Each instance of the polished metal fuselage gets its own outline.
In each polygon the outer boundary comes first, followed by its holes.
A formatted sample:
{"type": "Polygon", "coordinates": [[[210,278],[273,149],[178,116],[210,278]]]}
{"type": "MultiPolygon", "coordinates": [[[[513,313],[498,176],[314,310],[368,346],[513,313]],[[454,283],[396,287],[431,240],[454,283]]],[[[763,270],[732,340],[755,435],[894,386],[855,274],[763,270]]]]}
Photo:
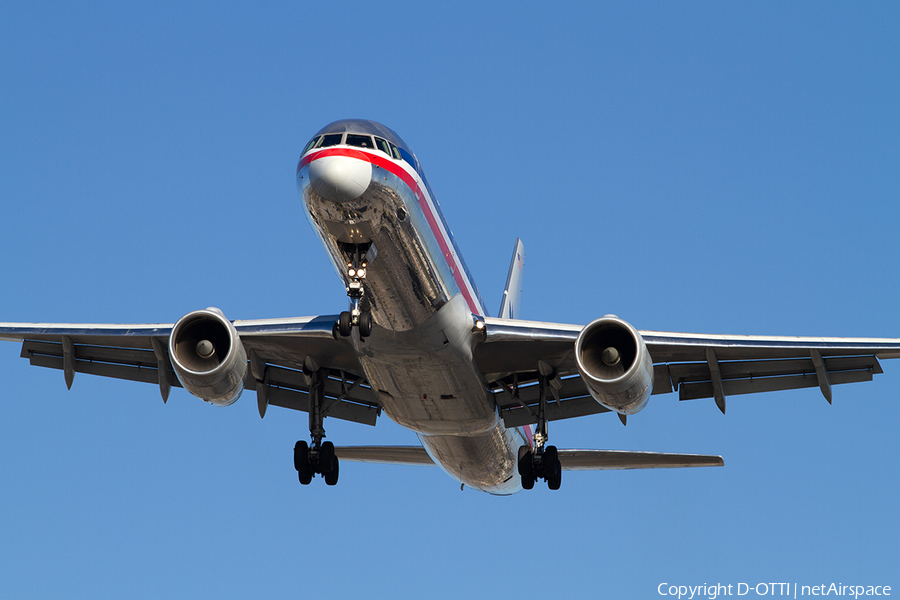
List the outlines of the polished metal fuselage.
{"type": "Polygon", "coordinates": [[[362,308],[371,311],[375,326],[370,337],[361,339],[355,329],[351,339],[371,388],[376,391],[386,414],[397,423],[416,432],[431,457],[452,476],[465,485],[496,494],[510,494],[521,489],[516,467],[518,447],[529,442],[523,429],[507,429],[498,416],[494,400],[472,358],[472,349],[482,336],[473,326],[475,316],[485,314],[478,294],[471,282],[426,183],[415,166],[379,153],[333,147],[325,151],[310,151],[302,159],[297,173],[299,190],[307,212],[345,285],[353,246],[368,249],[362,308]],[[362,194],[352,199],[322,196],[310,182],[310,164],[329,155],[345,161],[371,161],[371,178],[362,194]]]}

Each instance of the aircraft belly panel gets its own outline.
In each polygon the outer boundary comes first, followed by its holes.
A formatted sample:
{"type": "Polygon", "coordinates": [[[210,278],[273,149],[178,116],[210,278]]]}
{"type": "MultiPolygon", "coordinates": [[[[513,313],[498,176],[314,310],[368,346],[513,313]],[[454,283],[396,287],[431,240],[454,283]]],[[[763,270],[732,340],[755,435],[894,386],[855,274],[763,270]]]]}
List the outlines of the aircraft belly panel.
{"type": "Polygon", "coordinates": [[[419,435],[420,441],[434,461],[456,480],[470,487],[494,494],[503,495],[515,493],[521,489],[521,481],[517,469],[517,454],[519,446],[526,443],[519,431],[498,426],[478,435],[464,436],[419,435]]]}
{"type": "Polygon", "coordinates": [[[492,395],[486,388],[472,360],[472,320],[464,298],[458,294],[425,322],[414,330],[403,332],[394,332],[376,328],[371,336],[362,341],[354,339],[354,344],[370,385],[375,390],[386,413],[399,424],[424,434],[465,435],[484,432],[496,427],[499,420],[492,395]]]}

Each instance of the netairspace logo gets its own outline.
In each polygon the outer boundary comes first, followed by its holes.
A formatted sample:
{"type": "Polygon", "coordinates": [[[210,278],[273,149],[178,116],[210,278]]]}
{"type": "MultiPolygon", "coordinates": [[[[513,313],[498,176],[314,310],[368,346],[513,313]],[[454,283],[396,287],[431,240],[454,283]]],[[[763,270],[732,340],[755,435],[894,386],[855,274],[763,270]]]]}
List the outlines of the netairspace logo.
{"type": "Polygon", "coordinates": [[[746,583],[728,584],[677,585],[664,582],[657,587],[657,592],[662,596],[671,596],[681,600],[691,600],[697,598],[707,598],[711,600],[726,596],[746,596],[752,594],[758,596],[785,596],[795,598],[807,596],[836,596],[851,597],[855,599],[867,596],[891,596],[891,586],[879,585],[875,586],[853,585],[844,585],[840,583],[813,585],[800,585],[796,583],[764,583],[750,584],[746,583]]]}

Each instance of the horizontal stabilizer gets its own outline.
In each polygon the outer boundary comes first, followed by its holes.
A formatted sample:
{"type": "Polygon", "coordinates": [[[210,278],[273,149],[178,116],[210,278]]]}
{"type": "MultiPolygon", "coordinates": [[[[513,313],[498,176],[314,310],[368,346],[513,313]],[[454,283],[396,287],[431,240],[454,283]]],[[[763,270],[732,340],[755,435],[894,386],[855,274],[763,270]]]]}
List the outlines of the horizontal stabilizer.
{"type": "Polygon", "coordinates": [[[335,448],[335,455],[341,460],[356,462],[405,465],[418,465],[435,466],[435,464],[422,446],[348,446],[335,448]]]}
{"type": "MultiPolygon", "coordinates": [[[[724,462],[721,456],[612,450],[570,450],[560,449],[558,455],[563,470],[606,470],[724,466],[724,462]]],[[[349,446],[335,448],[335,454],[341,460],[357,462],[386,464],[434,466],[434,462],[422,446],[349,446]]]]}
{"type": "Polygon", "coordinates": [[[724,466],[724,461],[721,456],[709,455],[683,454],[612,450],[586,450],[582,449],[566,450],[560,449],[557,454],[563,470],[613,470],[634,469],[724,466]]]}

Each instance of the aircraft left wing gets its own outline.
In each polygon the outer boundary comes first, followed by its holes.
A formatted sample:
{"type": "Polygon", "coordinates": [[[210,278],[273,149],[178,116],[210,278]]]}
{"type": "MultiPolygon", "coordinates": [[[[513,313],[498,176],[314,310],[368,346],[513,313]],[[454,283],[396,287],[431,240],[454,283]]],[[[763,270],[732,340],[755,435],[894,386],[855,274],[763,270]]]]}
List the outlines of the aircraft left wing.
{"type": "MultiPolygon", "coordinates": [[[[669,332],[639,331],[653,362],[652,394],[678,392],[680,400],[712,398],[724,414],[726,396],[818,386],[831,403],[831,385],[871,380],[874,374],[883,373],[878,359],[900,358],[900,339],[878,338],[844,338],[689,334],[669,332]]],[[[546,407],[547,420],[563,419],[610,411],[592,398],[576,367],[575,348],[582,326],[485,317],[486,338],[475,350],[475,360],[495,395],[500,412],[507,426],[518,426],[537,422],[536,409],[539,403],[539,374],[552,372],[550,383],[551,400],[546,407]]]]}
{"type": "MultiPolygon", "coordinates": [[[[375,392],[368,387],[352,346],[346,340],[333,337],[336,314],[312,317],[259,320],[240,320],[232,322],[250,359],[243,382],[244,390],[257,391],[261,416],[269,404],[308,412],[310,380],[308,376],[310,362],[327,371],[325,382],[326,415],[373,426],[381,411],[375,392]]],[[[70,388],[76,372],[157,384],[165,402],[172,386],[181,387],[168,355],[168,339],[174,324],[135,324],[127,325],[0,323],[0,340],[23,342],[21,356],[30,360],[32,365],[64,370],[66,383],[70,388]]]]}

